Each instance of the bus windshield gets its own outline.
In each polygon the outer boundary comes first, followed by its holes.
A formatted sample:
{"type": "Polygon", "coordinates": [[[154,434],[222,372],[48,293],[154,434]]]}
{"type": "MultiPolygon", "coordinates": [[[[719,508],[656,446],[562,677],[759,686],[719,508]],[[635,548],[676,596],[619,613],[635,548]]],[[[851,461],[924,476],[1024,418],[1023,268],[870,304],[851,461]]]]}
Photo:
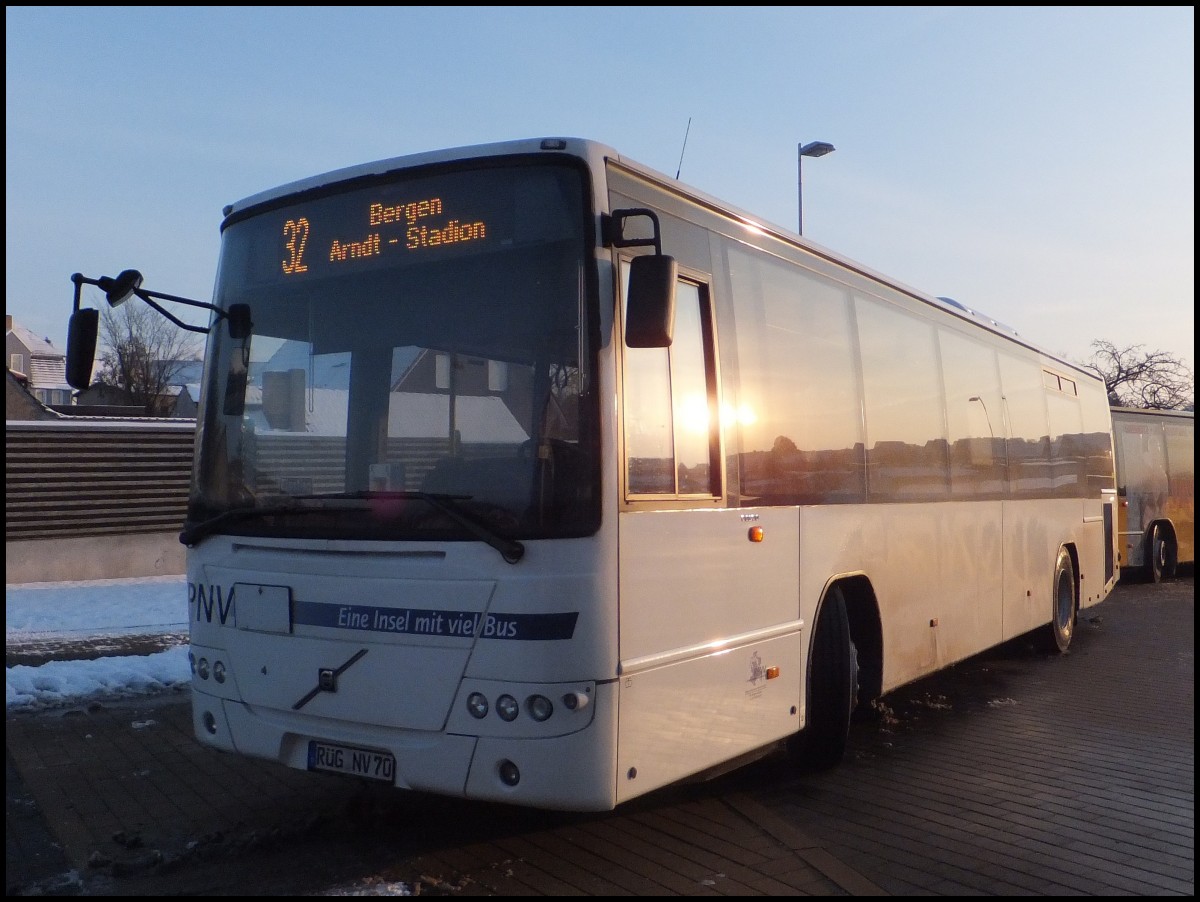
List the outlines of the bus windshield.
{"type": "Polygon", "coordinates": [[[204,409],[186,536],[197,542],[205,532],[314,538],[477,540],[486,534],[508,540],[588,535],[598,526],[597,408],[589,392],[594,362],[595,279],[589,275],[592,220],[584,171],[571,165],[491,160],[473,167],[404,173],[334,185],[233,214],[224,227],[215,301],[220,309],[247,304],[253,326],[247,337],[218,323],[209,340],[204,409]]]}

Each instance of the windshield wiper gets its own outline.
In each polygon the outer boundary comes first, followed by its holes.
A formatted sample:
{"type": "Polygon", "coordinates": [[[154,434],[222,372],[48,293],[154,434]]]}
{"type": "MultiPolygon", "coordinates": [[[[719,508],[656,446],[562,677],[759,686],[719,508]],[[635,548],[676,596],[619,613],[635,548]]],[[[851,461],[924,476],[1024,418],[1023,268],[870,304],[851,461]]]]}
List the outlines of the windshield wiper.
{"type": "Polygon", "coordinates": [[[472,496],[415,491],[356,492],[346,497],[412,500],[422,500],[441,511],[482,541],[496,549],[507,563],[515,564],[521,560],[525,552],[524,543],[504,537],[470,513],[462,508],[459,502],[469,500],[472,496]]]}
{"type": "Polygon", "coordinates": [[[179,535],[180,542],[188,547],[193,546],[202,539],[218,531],[221,526],[241,520],[284,514],[296,514],[321,512],[327,509],[317,506],[303,506],[295,504],[275,504],[258,507],[245,507],[230,509],[200,522],[186,525],[179,535]]]}
{"type": "Polygon", "coordinates": [[[458,502],[468,500],[471,496],[411,491],[391,492],[360,492],[303,496],[294,497],[294,502],[309,502],[280,504],[230,509],[205,520],[185,526],[178,538],[183,545],[192,546],[205,537],[218,531],[221,526],[241,520],[284,514],[301,514],[323,512],[339,506],[336,502],[356,501],[355,507],[374,498],[384,499],[421,500],[440,510],[474,536],[497,550],[508,564],[515,564],[522,559],[526,548],[521,542],[504,537],[461,508],[458,502]]]}

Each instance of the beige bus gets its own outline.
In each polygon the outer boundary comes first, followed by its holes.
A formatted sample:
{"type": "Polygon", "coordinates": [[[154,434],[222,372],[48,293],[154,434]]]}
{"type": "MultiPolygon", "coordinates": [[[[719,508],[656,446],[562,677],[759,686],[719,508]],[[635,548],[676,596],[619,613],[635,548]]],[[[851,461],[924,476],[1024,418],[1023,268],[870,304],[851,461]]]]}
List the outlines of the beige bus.
{"type": "Polygon", "coordinates": [[[1142,409],[1115,407],[1112,411],[1118,495],[1118,560],[1123,579],[1127,573],[1156,582],[1174,577],[1180,567],[1194,568],[1194,412],[1142,409]]]}

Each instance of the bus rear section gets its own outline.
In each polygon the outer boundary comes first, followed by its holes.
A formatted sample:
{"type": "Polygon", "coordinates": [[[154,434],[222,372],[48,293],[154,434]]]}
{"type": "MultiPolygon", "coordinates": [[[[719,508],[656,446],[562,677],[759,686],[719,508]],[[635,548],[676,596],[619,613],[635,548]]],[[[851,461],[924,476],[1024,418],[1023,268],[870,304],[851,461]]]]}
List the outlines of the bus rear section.
{"type": "Polygon", "coordinates": [[[1120,565],[1125,573],[1156,582],[1174,577],[1180,568],[1194,568],[1194,412],[1113,408],[1112,415],[1119,501],[1118,516],[1120,565]]]}

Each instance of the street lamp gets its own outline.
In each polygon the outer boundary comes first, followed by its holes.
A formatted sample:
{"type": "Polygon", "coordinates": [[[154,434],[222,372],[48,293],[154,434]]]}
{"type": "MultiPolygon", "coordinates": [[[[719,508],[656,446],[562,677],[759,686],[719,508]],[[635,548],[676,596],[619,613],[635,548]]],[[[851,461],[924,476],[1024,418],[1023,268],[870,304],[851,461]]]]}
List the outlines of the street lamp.
{"type": "Polygon", "coordinates": [[[816,141],[798,146],[798,234],[803,234],[803,200],[802,177],[802,161],[805,156],[814,157],[821,157],[836,150],[831,143],[816,141]]]}

